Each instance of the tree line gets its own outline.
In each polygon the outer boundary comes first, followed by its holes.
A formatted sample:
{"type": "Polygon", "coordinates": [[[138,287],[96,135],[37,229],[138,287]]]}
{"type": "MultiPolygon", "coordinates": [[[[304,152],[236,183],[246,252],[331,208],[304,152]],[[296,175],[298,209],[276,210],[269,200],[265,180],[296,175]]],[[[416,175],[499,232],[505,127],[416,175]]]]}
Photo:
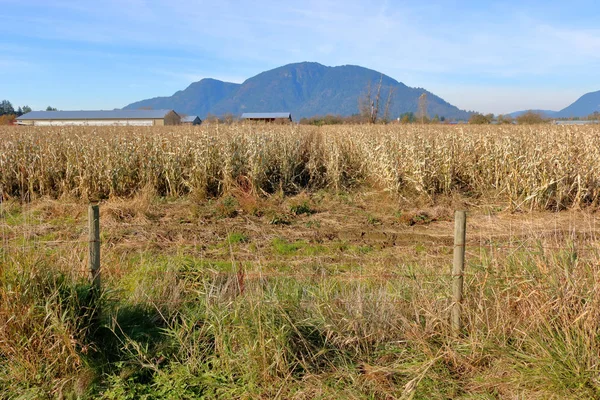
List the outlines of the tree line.
{"type": "MultiPolygon", "coordinates": [[[[14,124],[14,121],[19,117],[32,111],[32,109],[28,105],[20,106],[16,109],[15,109],[10,101],[6,100],[2,100],[0,103],[0,125],[14,124]]],[[[57,111],[55,107],[48,106],[45,111],[57,111]]]]}
{"type": "Polygon", "coordinates": [[[7,100],[2,100],[0,103],[0,116],[9,115],[13,115],[17,116],[17,117],[29,112],[32,111],[30,107],[26,105],[22,107],[19,106],[16,111],[14,108],[11,102],[7,100]]]}
{"type": "Polygon", "coordinates": [[[564,118],[548,118],[541,114],[530,110],[514,118],[509,115],[501,115],[496,116],[493,114],[487,114],[473,113],[469,120],[469,124],[518,124],[522,125],[547,123],[553,120],[577,120],[600,121],[600,113],[597,111],[586,117],[564,118]]]}

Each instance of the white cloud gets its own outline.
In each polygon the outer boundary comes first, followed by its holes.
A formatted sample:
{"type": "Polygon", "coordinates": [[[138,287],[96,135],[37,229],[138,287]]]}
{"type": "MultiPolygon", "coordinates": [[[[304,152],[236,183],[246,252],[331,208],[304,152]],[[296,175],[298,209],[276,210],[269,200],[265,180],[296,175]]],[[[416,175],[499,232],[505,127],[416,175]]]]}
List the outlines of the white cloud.
{"type": "Polygon", "coordinates": [[[600,30],[596,29],[582,29],[558,27],[542,24],[537,27],[539,33],[546,36],[549,44],[551,44],[553,49],[563,52],[568,52],[568,56],[588,57],[595,59],[600,59],[600,30]]]}

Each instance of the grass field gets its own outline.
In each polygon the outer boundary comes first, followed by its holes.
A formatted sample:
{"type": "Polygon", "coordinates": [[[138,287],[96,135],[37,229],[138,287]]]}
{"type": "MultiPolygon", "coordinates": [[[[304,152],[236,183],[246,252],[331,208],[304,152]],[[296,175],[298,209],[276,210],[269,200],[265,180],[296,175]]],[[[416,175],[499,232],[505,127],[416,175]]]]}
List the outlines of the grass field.
{"type": "Polygon", "coordinates": [[[216,398],[497,399],[599,398],[600,394],[599,296],[600,271],[597,220],[599,133],[592,127],[526,127],[360,126],[327,128],[217,125],[199,128],[88,128],[4,129],[0,131],[0,235],[0,398],[216,398]],[[469,209],[463,333],[454,336],[449,323],[453,217],[455,209],[469,209]],[[100,200],[102,235],[102,292],[97,297],[87,282],[87,200],[100,200]]]}

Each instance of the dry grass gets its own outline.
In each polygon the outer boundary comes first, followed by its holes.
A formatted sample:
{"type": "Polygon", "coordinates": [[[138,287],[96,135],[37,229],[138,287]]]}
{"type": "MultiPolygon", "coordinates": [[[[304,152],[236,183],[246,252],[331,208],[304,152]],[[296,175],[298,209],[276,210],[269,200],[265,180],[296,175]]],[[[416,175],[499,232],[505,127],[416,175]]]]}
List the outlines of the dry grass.
{"type": "Polygon", "coordinates": [[[119,128],[84,128],[80,127],[4,129],[0,131],[0,191],[5,198],[31,199],[40,196],[89,198],[130,197],[144,190],[163,196],[179,196],[191,193],[198,197],[216,196],[236,190],[258,195],[280,191],[287,193],[324,188],[342,190],[364,184],[408,197],[420,196],[429,199],[453,193],[510,204],[513,209],[537,208],[558,210],[573,206],[597,204],[600,185],[597,178],[600,168],[600,135],[596,127],[546,126],[364,126],[360,125],[316,128],[304,126],[209,125],[205,127],[119,128]]]}

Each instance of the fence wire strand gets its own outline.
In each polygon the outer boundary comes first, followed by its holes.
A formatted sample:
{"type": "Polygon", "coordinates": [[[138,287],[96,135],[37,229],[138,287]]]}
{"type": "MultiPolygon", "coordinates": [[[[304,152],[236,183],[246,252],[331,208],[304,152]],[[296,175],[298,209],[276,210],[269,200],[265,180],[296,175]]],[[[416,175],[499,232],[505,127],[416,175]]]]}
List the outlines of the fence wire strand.
{"type": "MultiPolygon", "coordinates": [[[[562,235],[565,245],[543,243],[544,235],[557,232],[548,230],[534,232],[541,236],[523,239],[524,232],[516,236],[511,226],[508,237],[491,235],[487,237],[480,235],[479,240],[471,239],[464,244],[468,263],[472,264],[474,259],[482,264],[482,270],[465,272],[459,275],[448,272],[430,272],[412,271],[376,273],[364,273],[332,271],[325,268],[311,272],[247,271],[244,267],[244,263],[253,263],[255,260],[223,260],[242,267],[235,271],[216,271],[204,267],[211,264],[210,260],[198,259],[200,270],[158,271],[144,271],[146,275],[161,276],[172,274],[188,279],[228,277],[249,280],[273,279],[326,280],[334,279],[343,281],[417,279],[450,279],[459,276],[473,279],[483,275],[497,279],[534,279],[538,275],[544,275],[543,271],[526,271],[522,274],[506,274],[483,266],[497,259],[497,252],[509,252],[509,257],[525,251],[535,257],[540,256],[547,257],[546,252],[562,252],[575,258],[596,261],[600,258],[600,247],[595,241],[595,233],[584,232],[583,240],[577,240],[579,232],[569,229],[570,234],[562,235]],[[497,243],[502,238],[508,243],[497,243]]],[[[0,225],[2,237],[0,250],[4,263],[7,256],[14,252],[39,250],[47,247],[68,246],[79,249],[90,244],[83,236],[79,239],[67,239],[45,240],[32,230],[20,230],[3,222],[0,225]]],[[[390,235],[393,240],[376,242],[398,250],[408,250],[415,251],[414,257],[437,261],[447,259],[447,264],[451,266],[453,245],[451,237],[444,237],[437,242],[422,241],[411,244],[396,244],[395,240],[401,240],[401,233],[390,235]]],[[[200,238],[192,240],[184,238],[173,239],[155,234],[147,238],[151,245],[162,244],[186,250],[186,247],[196,248],[204,246],[200,238]]],[[[312,255],[296,255],[285,259],[294,264],[326,259],[330,256],[312,255]]],[[[114,246],[132,243],[122,237],[118,240],[107,236],[102,243],[104,251],[114,246]]],[[[125,274],[132,271],[103,264],[103,274],[125,274]]],[[[145,224],[124,223],[117,225],[125,230],[129,229],[146,228],[154,224],[150,222],[145,224]]],[[[77,268],[72,272],[89,275],[89,271],[85,267],[77,268]]],[[[85,263],[85,255],[80,255],[79,260],[81,264],[85,263]]],[[[0,216],[5,217],[4,211],[0,208],[0,216]]],[[[228,243],[228,238],[222,238],[221,242],[228,243]]],[[[198,226],[190,223],[182,226],[198,226]]],[[[398,267],[404,261],[398,259],[398,267]]],[[[112,223],[109,228],[115,227],[112,223]]],[[[85,230],[82,226],[79,231],[85,230]]]]}

